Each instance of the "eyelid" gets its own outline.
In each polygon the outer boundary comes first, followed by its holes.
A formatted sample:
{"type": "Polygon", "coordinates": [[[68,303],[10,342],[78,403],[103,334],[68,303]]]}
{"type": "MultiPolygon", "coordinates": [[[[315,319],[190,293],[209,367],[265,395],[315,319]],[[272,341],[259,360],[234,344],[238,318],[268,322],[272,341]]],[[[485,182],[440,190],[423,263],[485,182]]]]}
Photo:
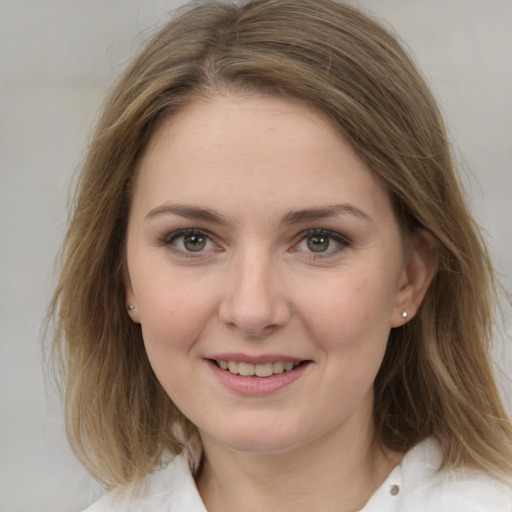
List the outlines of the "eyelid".
{"type": "Polygon", "coordinates": [[[197,258],[201,257],[205,257],[216,250],[220,250],[219,246],[208,231],[198,228],[184,228],[165,234],[159,241],[160,245],[164,246],[171,252],[180,256],[197,258]],[[187,235],[201,235],[208,239],[210,243],[214,244],[216,248],[214,251],[210,250],[199,251],[195,252],[191,251],[187,251],[180,249],[173,244],[176,240],[187,235]]]}
{"type": "Polygon", "coordinates": [[[161,239],[162,243],[169,244],[177,238],[182,236],[193,235],[202,235],[209,238],[211,240],[210,234],[206,231],[202,229],[196,228],[182,228],[184,229],[179,229],[165,234],[161,239]]]}
{"type": "Polygon", "coordinates": [[[323,235],[328,236],[342,244],[349,245],[353,242],[351,240],[349,237],[338,232],[323,228],[314,228],[308,229],[303,231],[296,236],[299,241],[306,237],[310,236],[319,235],[323,235]]]}
{"type": "MultiPolygon", "coordinates": [[[[308,259],[320,259],[335,255],[341,252],[352,245],[352,241],[347,236],[335,231],[323,228],[313,228],[302,231],[295,237],[295,241],[293,245],[289,250],[291,252],[300,252],[306,254],[308,259]],[[330,249],[324,252],[317,252],[300,250],[296,248],[305,238],[316,235],[322,235],[327,237],[336,242],[339,246],[333,249],[330,249]]],[[[205,257],[216,251],[222,251],[222,249],[210,232],[206,230],[198,228],[184,228],[167,233],[159,239],[159,244],[167,248],[175,254],[186,257],[205,257]],[[212,251],[211,249],[194,252],[180,249],[173,244],[177,239],[188,235],[200,235],[206,237],[216,248],[212,251]]]]}
{"type": "Polygon", "coordinates": [[[304,252],[307,256],[308,259],[320,259],[335,255],[341,252],[352,245],[352,241],[346,236],[341,233],[321,228],[312,228],[314,229],[309,229],[302,232],[297,235],[297,241],[290,250],[292,252],[304,252]],[[314,253],[316,252],[301,251],[296,248],[305,238],[317,235],[321,235],[329,237],[340,245],[339,247],[322,252],[314,253]]]}

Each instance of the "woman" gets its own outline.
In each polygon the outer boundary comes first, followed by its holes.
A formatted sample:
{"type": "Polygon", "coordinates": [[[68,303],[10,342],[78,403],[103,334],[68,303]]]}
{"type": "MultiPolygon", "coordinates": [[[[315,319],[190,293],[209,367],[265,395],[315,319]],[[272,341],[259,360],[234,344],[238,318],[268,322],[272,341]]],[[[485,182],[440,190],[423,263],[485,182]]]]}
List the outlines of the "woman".
{"type": "Polygon", "coordinates": [[[227,3],[208,2],[185,9],[148,44],[121,79],[107,103],[83,169],[75,211],[64,246],[61,278],[52,304],[58,327],[56,340],[66,371],[68,430],[71,442],[91,473],[115,491],[91,506],[90,511],[123,510],[209,512],[238,510],[413,511],[511,510],[511,426],[500,400],[489,359],[494,293],[493,268],[459,187],[443,122],[430,91],[404,51],[387,31],[354,9],[333,0],[253,0],[240,7],[227,3]]]}

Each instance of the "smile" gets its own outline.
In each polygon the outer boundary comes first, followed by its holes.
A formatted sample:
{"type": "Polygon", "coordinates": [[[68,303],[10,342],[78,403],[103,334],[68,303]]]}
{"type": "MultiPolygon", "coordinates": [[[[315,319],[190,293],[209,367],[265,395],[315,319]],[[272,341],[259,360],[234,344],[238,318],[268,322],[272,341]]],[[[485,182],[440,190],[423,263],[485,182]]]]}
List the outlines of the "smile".
{"type": "Polygon", "coordinates": [[[291,385],[303,376],[314,363],[310,360],[302,360],[284,356],[272,355],[249,356],[240,354],[220,354],[215,357],[206,359],[211,370],[218,380],[230,390],[239,395],[252,396],[267,396],[291,385]]]}
{"type": "Polygon", "coordinates": [[[276,374],[281,374],[285,372],[293,370],[301,364],[301,362],[285,362],[281,361],[261,363],[255,364],[246,362],[236,361],[215,360],[216,365],[223,370],[235,375],[246,376],[269,377],[276,374]]]}

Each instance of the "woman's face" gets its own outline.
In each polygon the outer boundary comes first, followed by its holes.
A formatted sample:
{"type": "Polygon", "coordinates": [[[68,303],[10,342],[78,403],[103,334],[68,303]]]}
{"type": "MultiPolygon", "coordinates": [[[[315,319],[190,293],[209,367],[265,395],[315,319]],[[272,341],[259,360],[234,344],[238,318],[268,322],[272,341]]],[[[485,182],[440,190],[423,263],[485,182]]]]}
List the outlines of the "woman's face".
{"type": "Polygon", "coordinates": [[[405,322],[400,313],[405,310],[414,313],[414,249],[406,250],[388,195],[348,144],[322,115],[300,103],[265,97],[225,95],[192,103],[157,129],[140,163],[129,218],[127,245],[127,304],[133,304],[132,320],[141,324],[146,350],[154,372],[174,403],[198,428],[204,437],[232,449],[283,452],[330,435],[355,435],[369,428],[373,402],[372,384],[382,361],[390,329],[405,322]]]}

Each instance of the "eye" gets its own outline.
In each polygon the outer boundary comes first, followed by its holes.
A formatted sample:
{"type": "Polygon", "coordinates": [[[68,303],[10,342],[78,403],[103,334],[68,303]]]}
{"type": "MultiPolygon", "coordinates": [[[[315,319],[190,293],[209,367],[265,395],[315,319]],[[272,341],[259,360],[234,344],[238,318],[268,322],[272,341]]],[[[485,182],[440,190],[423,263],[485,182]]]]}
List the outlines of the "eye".
{"type": "Polygon", "coordinates": [[[188,234],[190,235],[185,235],[180,238],[181,243],[186,250],[192,252],[198,252],[203,250],[207,246],[208,238],[201,234],[188,234]]]}
{"type": "Polygon", "coordinates": [[[325,252],[329,249],[332,244],[332,240],[328,236],[324,234],[317,235],[313,235],[306,237],[305,241],[308,249],[312,252],[325,252]]]}
{"type": "Polygon", "coordinates": [[[302,234],[304,235],[297,245],[294,246],[293,251],[299,251],[309,253],[312,255],[325,255],[325,256],[337,253],[350,245],[349,239],[340,234],[323,230],[310,230],[302,234]]]}
{"type": "Polygon", "coordinates": [[[199,253],[217,250],[217,247],[207,234],[201,230],[193,229],[188,230],[183,230],[167,235],[164,240],[164,244],[179,253],[199,253]]]}

